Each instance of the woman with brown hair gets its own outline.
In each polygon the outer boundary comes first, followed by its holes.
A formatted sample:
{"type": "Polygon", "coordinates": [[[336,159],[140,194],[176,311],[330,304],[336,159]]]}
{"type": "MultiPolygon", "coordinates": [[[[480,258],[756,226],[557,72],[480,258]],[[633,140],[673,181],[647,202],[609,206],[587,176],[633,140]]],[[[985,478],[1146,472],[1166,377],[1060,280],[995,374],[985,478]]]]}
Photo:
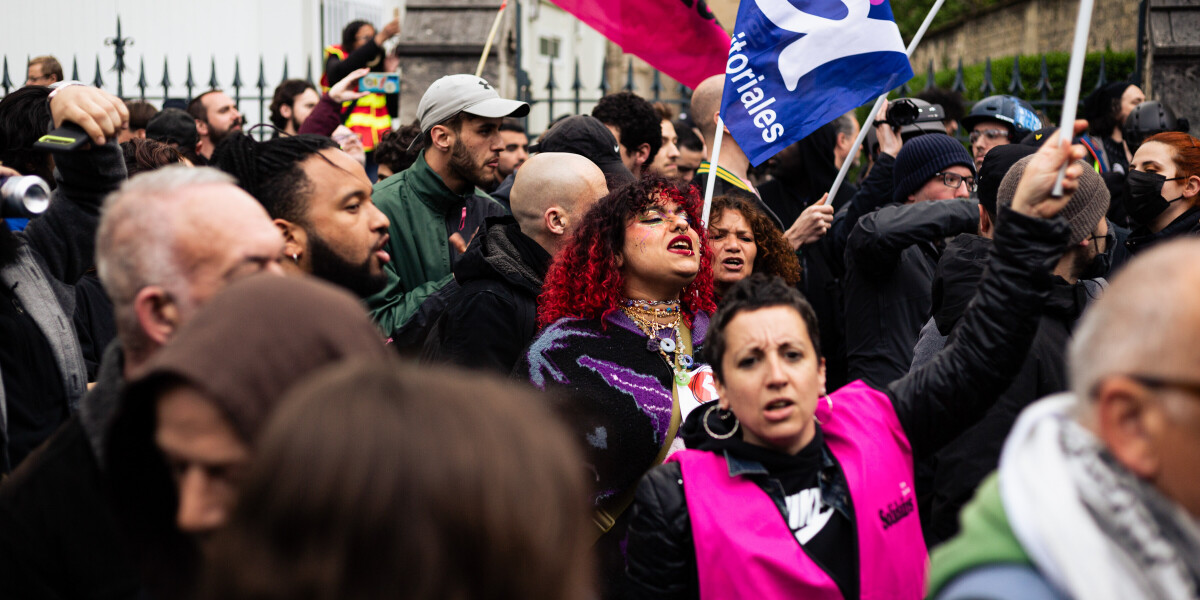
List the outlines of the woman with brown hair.
{"type": "Polygon", "coordinates": [[[483,375],[467,378],[452,369],[406,367],[391,361],[357,360],[326,369],[294,388],[263,432],[230,526],[216,538],[206,581],[205,597],[224,600],[320,598],[466,600],[517,598],[536,600],[581,600],[591,597],[591,564],[581,456],[563,428],[531,393],[483,375]]]}
{"type": "Polygon", "coordinates": [[[777,275],[790,285],[798,285],[801,280],[801,269],[800,264],[791,246],[771,220],[758,209],[752,201],[738,196],[721,196],[713,199],[708,227],[709,241],[714,253],[713,268],[714,290],[718,299],[734,284],[754,273],[777,275]]]}

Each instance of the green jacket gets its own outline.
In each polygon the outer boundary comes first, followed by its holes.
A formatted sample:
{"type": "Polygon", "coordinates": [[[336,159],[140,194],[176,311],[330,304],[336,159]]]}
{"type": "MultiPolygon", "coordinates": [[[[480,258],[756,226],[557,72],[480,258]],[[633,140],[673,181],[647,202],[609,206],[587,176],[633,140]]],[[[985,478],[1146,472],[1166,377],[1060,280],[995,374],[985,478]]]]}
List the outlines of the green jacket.
{"type": "Polygon", "coordinates": [[[476,193],[458,194],[450,190],[439,176],[429,166],[422,153],[409,169],[379,182],[374,186],[373,201],[389,220],[389,240],[385,248],[392,260],[384,267],[389,282],[381,292],[367,299],[367,305],[377,326],[388,335],[413,316],[428,296],[445,286],[452,278],[452,267],[457,258],[449,243],[449,234],[461,231],[464,240],[470,240],[472,232],[489,216],[505,214],[503,207],[489,197],[476,193]]]}
{"type": "Polygon", "coordinates": [[[1028,565],[1032,566],[1032,562],[1012,531],[1000,494],[997,475],[993,472],[979,487],[974,498],[965,506],[961,514],[961,529],[958,535],[936,548],[931,555],[931,569],[928,581],[928,598],[933,598],[956,577],[978,567],[1001,564],[1028,565]]]}

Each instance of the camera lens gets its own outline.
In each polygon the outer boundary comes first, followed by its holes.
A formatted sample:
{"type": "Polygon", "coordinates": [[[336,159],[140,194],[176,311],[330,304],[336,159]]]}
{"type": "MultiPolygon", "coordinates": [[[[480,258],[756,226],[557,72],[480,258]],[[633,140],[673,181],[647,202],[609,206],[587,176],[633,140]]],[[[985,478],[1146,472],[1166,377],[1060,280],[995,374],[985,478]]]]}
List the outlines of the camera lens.
{"type": "Polygon", "coordinates": [[[887,112],[887,122],[897,128],[903,127],[914,123],[918,119],[920,108],[910,99],[905,98],[896,100],[889,104],[887,112]]]}
{"type": "Polygon", "coordinates": [[[44,180],[36,176],[10,176],[0,178],[0,218],[21,218],[39,215],[47,209],[50,201],[50,189],[44,180]]]}

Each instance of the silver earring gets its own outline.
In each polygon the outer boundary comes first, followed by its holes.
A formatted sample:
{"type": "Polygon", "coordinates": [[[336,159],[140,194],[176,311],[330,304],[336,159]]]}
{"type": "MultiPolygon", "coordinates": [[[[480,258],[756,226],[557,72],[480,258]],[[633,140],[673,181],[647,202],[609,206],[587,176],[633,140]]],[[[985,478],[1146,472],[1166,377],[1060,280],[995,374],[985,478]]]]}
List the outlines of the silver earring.
{"type": "Polygon", "coordinates": [[[292,256],[294,262],[298,264],[298,253],[294,253],[292,256]]]}
{"type": "Polygon", "coordinates": [[[707,409],[702,418],[702,424],[706,432],[714,439],[723,440],[732,437],[738,430],[740,423],[732,412],[725,410],[719,409],[719,405],[715,404],[707,409]],[[721,435],[715,434],[708,424],[709,417],[714,410],[720,411],[719,418],[723,421],[732,416],[734,420],[733,428],[728,433],[721,435]]]}
{"type": "MultiPolygon", "coordinates": [[[[827,394],[823,392],[823,399],[828,402],[830,412],[832,417],[833,403],[831,397],[827,394]]],[[[817,418],[814,410],[813,420],[819,425],[825,425],[822,421],[817,418]]]]}

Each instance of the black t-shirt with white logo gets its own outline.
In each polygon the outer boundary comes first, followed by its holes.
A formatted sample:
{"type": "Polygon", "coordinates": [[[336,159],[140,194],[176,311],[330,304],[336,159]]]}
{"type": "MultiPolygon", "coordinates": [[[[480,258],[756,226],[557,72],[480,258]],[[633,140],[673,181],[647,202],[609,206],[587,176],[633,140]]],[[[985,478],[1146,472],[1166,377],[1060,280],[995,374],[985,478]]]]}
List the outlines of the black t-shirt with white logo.
{"type": "Polygon", "coordinates": [[[752,445],[738,439],[730,439],[724,444],[729,452],[739,458],[758,462],[769,471],[769,475],[750,476],[766,490],[782,487],[783,516],[793,534],[809,556],[833,579],[846,599],[858,598],[858,575],[857,542],[854,518],[844,474],[824,445],[823,437],[818,427],[817,434],[807,446],[792,457],[770,449],[752,445]]]}

